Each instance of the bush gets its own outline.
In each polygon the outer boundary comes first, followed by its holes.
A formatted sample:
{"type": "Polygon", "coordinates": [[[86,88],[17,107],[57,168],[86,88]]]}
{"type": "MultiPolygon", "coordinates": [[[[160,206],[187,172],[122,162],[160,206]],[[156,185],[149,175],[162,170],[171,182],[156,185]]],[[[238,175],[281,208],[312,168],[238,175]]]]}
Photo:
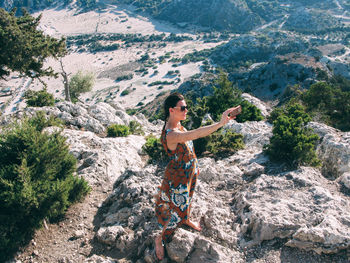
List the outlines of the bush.
{"type": "Polygon", "coordinates": [[[136,121],[132,120],[134,121],[130,121],[129,126],[130,133],[136,135],[144,135],[144,132],[140,123],[136,121]]]}
{"type": "Polygon", "coordinates": [[[206,137],[200,138],[194,141],[194,147],[197,155],[199,156],[204,153],[208,152],[212,154],[216,157],[224,157],[228,155],[232,154],[239,150],[244,148],[243,135],[241,134],[235,133],[231,131],[221,132],[223,131],[217,131],[206,137]]]}
{"type": "Polygon", "coordinates": [[[350,81],[341,77],[337,76],[332,78],[329,82],[319,82],[312,85],[309,90],[300,95],[302,101],[305,105],[308,111],[318,117],[317,121],[322,121],[331,126],[344,131],[350,131],[350,81]]]}
{"type": "Polygon", "coordinates": [[[122,91],[120,95],[121,96],[125,96],[129,94],[130,92],[130,90],[126,89],[122,91]]]}
{"type": "Polygon", "coordinates": [[[69,148],[64,137],[57,132],[50,134],[41,131],[49,122],[43,123],[42,115],[31,119],[25,118],[20,122],[3,129],[0,135],[0,237],[0,261],[2,262],[32,238],[35,230],[40,227],[45,218],[51,221],[59,220],[71,204],[79,200],[91,190],[86,181],[73,175],[76,169],[76,160],[73,155],[69,153],[69,148]]]}
{"type": "Polygon", "coordinates": [[[293,167],[301,165],[309,165],[316,166],[320,165],[320,162],[316,155],[315,149],[316,143],[319,139],[318,135],[314,134],[311,129],[307,129],[305,126],[311,119],[309,115],[304,110],[303,106],[297,103],[289,104],[284,110],[279,110],[279,114],[273,122],[273,135],[270,139],[270,144],[264,146],[264,150],[269,156],[271,160],[279,162],[285,162],[288,166],[293,167]]]}
{"type": "Polygon", "coordinates": [[[188,129],[192,129],[200,127],[202,120],[206,113],[210,113],[210,114],[214,120],[219,121],[223,112],[229,108],[239,105],[242,107],[242,112],[236,118],[236,122],[255,121],[259,121],[263,119],[263,117],[260,110],[254,105],[245,100],[241,96],[241,91],[234,87],[232,83],[227,79],[226,75],[221,74],[217,82],[218,88],[214,87],[214,93],[201,99],[197,98],[195,103],[192,102],[196,100],[194,98],[187,95],[191,95],[189,92],[186,96],[186,101],[189,106],[188,119],[184,122],[184,126],[188,129]]]}
{"type": "Polygon", "coordinates": [[[44,111],[38,111],[35,116],[27,120],[29,125],[36,128],[38,132],[40,132],[45,128],[50,126],[54,126],[63,127],[63,123],[64,124],[62,120],[55,117],[51,115],[47,117],[44,111]]]}
{"type": "Polygon", "coordinates": [[[55,100],[52,94],[48,93],[46,89],[42,89],[44,90],[36,91],[28,90],[25,94],[25,98],[28,106],[36,107],[53,106],[54,106],[55,102],[55,100]]]}
{"type": "Polygon", "coordinates": [[[81,71],[77,71],[79,72],[74,75],[73,75],[69,82],[70,92],[70,94],[72,102],[77,102],[79,97],[81,93],[85,93],[86,92],[91,91],[95,81],[93,73],[85,73],[85,74],[81,71]]]}
{"type": "Polygon", "coordinates": [[[263,119],[261,112],[256,106],[244,100],[241,96],[241,91],[234,87],[232,83],[227,79],[227,76],[221,73],[217,82],[218,88],[214,87],[214,91],[213,95],[207,97],[207,101],[206,105],[209,107],[209,112],[215,120],[219,120],[223,112],[227,109],[238,105],[242,105],[242,112],[237,116],[236,121],[240,122],[251,121],[259,121],[263,119]]]}
{"type": "Polygon", "coordinates": [[[130,133],[129,127],[125,125],[113,124],[107,128],[107,136],[110,137],[125,137],[129,135],[130,133]]]}
{"type": "Polygon", "coordinates": [[[150,135],[146,137],[146,143],[142,146],[142,150],[149,156],[149,163],[156,162],[163,162],[167,160],[167,153],[166,153],[162,144],[159,138],[158,138],[153,135],[150,135]]]}

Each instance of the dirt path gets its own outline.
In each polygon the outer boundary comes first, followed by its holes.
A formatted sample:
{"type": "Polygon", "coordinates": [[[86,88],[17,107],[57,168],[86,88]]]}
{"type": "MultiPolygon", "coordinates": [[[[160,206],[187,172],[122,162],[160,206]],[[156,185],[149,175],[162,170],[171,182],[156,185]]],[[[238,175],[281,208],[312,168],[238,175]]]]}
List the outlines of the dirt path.
{"type": "Polygon", "coordinates": [[[113,258],[119,258],[123,257],[120,253],[98,243],[94,239],[95,230],[98,228],[103,210],[101,206],[103,202],[109,194],[111,190],[105,190],[95,189],[81,202],[74,205],[68,210],[65,219],[57,224],[49,224],[38,231],[28,246],[23,249],[15,259],[22,262],[35,263],[33,262],[41,263],[48,262],[53,263],[58,262],[62,263],[75,262],[84,262],[89,257],[94,254],[101,254],[105,255],[109,254],[113,258]]]}

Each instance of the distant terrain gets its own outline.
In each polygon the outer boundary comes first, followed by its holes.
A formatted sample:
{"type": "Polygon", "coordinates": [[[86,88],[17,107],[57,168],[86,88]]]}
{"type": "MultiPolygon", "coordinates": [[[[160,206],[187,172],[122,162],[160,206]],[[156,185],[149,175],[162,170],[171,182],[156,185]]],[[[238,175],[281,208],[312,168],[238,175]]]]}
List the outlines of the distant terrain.
{"type": "MultiPolygon", "coordinates": [[[[73,74],[79,69],[94,72],[97,79],[95,87],[91,93],[83,95],[83,99],[89,101],[118,101],[128,108],[140,108],[151,102],[161,93],[185,85],[194,77],[198,83],[205,82],[205,74],[215,74],[217,68],[226,71],[230,80],[242,90],[268,101],[279,100],[288,86],[299,85],[305,89],[325,76],[340,75],[350,79],[349,55],[350,51],[350,6],[346,0],[304,1],[267,0],[262,2],[250,0],[151,1],[143,0],[67,1],[62,2],[50,1],[1,1],[0,6],[10,9],[21,4],[30,9],[35,14],[43,13],[41,27],[47,34],[66,37],[69,53],[63,61],[67,72],[73,74]]],[[[62,80],[48,80],[57,97],[61,96],[60,88],[62,80]]],[[[59,72],[60,68],[59,63],[47,61],[59,72]]],[[[40,88],[40,83],[32,83],[31,88],[40,88]]]]}

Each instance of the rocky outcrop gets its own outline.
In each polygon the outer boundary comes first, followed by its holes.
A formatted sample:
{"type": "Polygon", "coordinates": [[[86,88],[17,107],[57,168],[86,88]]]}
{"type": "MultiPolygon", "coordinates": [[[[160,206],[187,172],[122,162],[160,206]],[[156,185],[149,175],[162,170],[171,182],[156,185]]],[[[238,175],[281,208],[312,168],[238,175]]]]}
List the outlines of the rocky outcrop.
{"type": "MultiPolygon", "coordinates": [[[[253,122],[239,123],[232,121],[223,128],[230,129],[243,134],[246,148],[224,159],[217,160],[208,157],[199,159],[200,175],[193,200],[191,218],[201,222],[202,232],[196,232],[186,227],[180,227],[170,242],[165,245],[166,260],[176,262],[225,262],[246,262],[249,253],[244,253],[248,249],[256,249],[256,245],[262,245],[263,241],[274,240],[282,242],[281,246],[296,248],[321,254],[332,254],[327,258],[328,262],[335,262],[333,254],[350,248],[350,200],[346,191],[342,191],[342,187],[349,187],[349,171],[343,167],[349,167],[348,145],[349,134],[340,132],[325,125],[314,123],[308,124],[321,137],[320,144],[317,150],[322,160],[328,162],[328,172],[339,173],[339,180],[324,176],[324,170],[306,167],[293,171],[269,173],[267,167],[269,160],[262,150],[272,134],[272,126],[266,122],[253,122]]],[[[62,133],[67,139],[71,153],[78,158],[77,175],[84,176],[95,189],[109,189],[112,184],[114,189],[99,207],[102,219],[95,227],[95,241],[109,249],[117,249],[126,257],[134,262],[156,262],[153,256],[154,238],[159,232],[158,224],[155,216],[153,197],[164,173],[164,167],[160,165],[143,165],[141,148],[145,141],[144,137],[132,135],[122,138],[104,138],[90,131],[64,129],[62,133]]],[[[102,104],[91,107],[65,104],[55,108],[44,108],[50,112],[63,113],[78,117],[83,115],[87,118],[92,118],[100,123],[103,128],[109,122],[104,116],[117,109],[102,104]]],[[[89,255],[84,262],[114,262],[104,253],[97,255],[89,255]]],[[[130,116],[119,108],[118,118],[125,124],[130,116]]],[[[148,123],[149,130],[162,128],[153,126],[148,123]]],[[[80,236],[79,232],[72,236],[80,236]]]]}
{"type": "MultiPolygon", "coordinates": [[[[320,137],[320,141],[317,147],[317,153],[319,157],[323,162],[322,171],[324,176],[330,179],[335,179],[341,177],[345,174],[345,177],[341,179],[346,181],[348,177],[346,174],[350,173],[350,132],[342,132],[326,125],[314,122],[309,122],[308,127],[313,129],[320,137]]],[[[345,183],[346,185],[349,183],[345,183]]]]}
{"type": "Polygon", "coordinates": [[[99,137],[93,133],[67,129],[65,129],[61,134],[67,138],[67,142],[70,146],[70,152],[78,159],[78,175],[84,177],[90,184],[103,187],[101,189],[107,189],[106,185],[111,185],[128,167],[140,168],[143,164],[140,154],[142,146],[145,142],[145,140],[143,136],[130,135],[126,137],[108,138],[103,138],[99,137]]]}
{"type": "Polygon", "coordinates": [[[303,7],[297,9],[292,13],[288,17],[282,28],[285,29],[304,33],[308,32],[312,33],[313,32],[317,32],[323,30],[327,30],[341,26],[341,24],[338,19],[332,16],[328,13],[320,10],[311,9],[307,9],[303,7]]]}
{"type": "Polygon", "coordinates": [[[65,101],[57,103],[54,107],[29,107],[22,110],[24,111],[18,111],[11,115],[5,115],[0,120],[0,124],[4,125],[10,123],[13,118],[21,119],[24,115],[33,116],[38,111],[43,111],[50,115],[57,117],[63,121],[65,125],[72,129],[88,131],[98,134],[105,134],[108,126],[112,124],[116,124],[129,125],[130,121],[137,121],[142,127],[146,134],[153,133],[157,133],[161,130],[160,123],[158,126],[152,125],[148,122],[144,115],[140,113],[135,116],[128,115],[123,107],[116,103],[112,104],[101,102],[94,104],[87,104],[77,103],[75,104],[65,101]]]}
{"type": "Polygon", "coordinates": [[[317,76],[317,69],[319,68],[323,69],[326,67],[319,62],[316,62],[315,58],[311,56],[296,54],[290,54],[283,56],[279,56],[266,63],[253,64],[251,68],[244,72],[232,73],[229,78],[238,85],[241,89],[249,89],[249,91],[257,97],[264,100],[272,100],[283,95],[288,86],[299,85],[304,88],[308,88],[311,85],[316,82],[317,76]]]}
{"type": "Polygon", "coordinates": [[[292,33],[272,31],[265,34],[258,34],[256,35],[246,34],[235,37],[226,44],[215,49],[211,57],[215,63],[221,66],[228,66],[234,64],[244,63],[249,60],[256,62],[264,62],[278,55],[283,55],[294,52],[302,52],[308,49],[308,42],[292,33]]]}
{"type": "Polygon", "coordinates": [[[318,253],[335,253],[342,249],[350,247],[350,235],[349,226],[350,214],[348,209],[350,204],[349,199],[336,191],[336,185],[330,182],[322,176],[320,172],[312,168],[304,168],[299,170],[275,175],[269,175],[263,174],[246,189],[234,197],[234,206],[242,222],[240,228],[244,238],[240,241],[243,246],[259,243],[263,240],[269,240],[277,237],[282,238],[290,238],[286,245],[314,251],[318,253]]]}

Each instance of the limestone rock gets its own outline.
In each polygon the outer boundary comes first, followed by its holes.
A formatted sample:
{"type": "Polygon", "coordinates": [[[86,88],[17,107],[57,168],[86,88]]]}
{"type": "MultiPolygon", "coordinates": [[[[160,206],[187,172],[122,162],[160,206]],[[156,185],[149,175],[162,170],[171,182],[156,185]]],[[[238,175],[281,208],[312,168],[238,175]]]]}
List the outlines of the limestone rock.
{"type": "Polygon", "coordinates": [[[256,106],[259,110],[260,109],[262,116],[267,117],[272,110],[268,105],[257,98],[253,96],[248,93],[243,93],[242,96],[242,98],[256,106]]]}
{"type": "Polygon", "coordinates": [[[341,180],[339,180],[346,188],[350,189],[350,174],[348,171],[347,173],[343,173],[343,175],[338,178],[341,180]]]}
{"type": "Polygon", "coordinates": [[[94,255],[90,257],[85,260],[84,263],[116,263],[118,262],[110,258],[109,257],[105,258],[101,256],[95,255],[94,255]]]}
{"type": "Polygon", "coordinates": [[[91,132],[87,132],[65,129],[62,134],[67,138],[67,141],[70,145],[70,151],[78,160],[78,174],[94,185],[98,185],[106,187],[105,184],[111,184],[124,172],[127,167],[142,167],[143,162],[138,154],[146,140],[142,136],[130,135],[126,137],[108,138],[101,138],[91,132]]]}
{"type": "Polygon", "coordinates": [[[288,245],[306,249],[311,249],[319,253],[335,253],[342,249],[350,247],[349,213],[350,203],[348,199],[336,192],[336,186],[323,177],[319,171],[312,168],[303,167],[299,170],[273,176],[271,175],[262,175],[251,185],[244,191],[236,195],[234,206],[242,222],[241,230],[244,237],[241,241],[241,246],[247,246],[277,237],[282,238],[290,238],[288,245]]]}
{"type": "Polygon", "coordinates": [[[225,127],[225,129],[229,129],[237,133],[241,133],[244,137],[244,143],[249,147],[255,147],[262,148],[264,145],[269,143],[269,139],[272,135],[272,126],[270,123],[262,121],[252,121],[243,123],[239,123],[235,121],[230,121],[225,127]]]}
{"type": "Polygon", "coordinates": [[[184,263],[186,259],[191,251],[193,247],[196,236],[190,232],[187,231],[182,229],[177,229],[176,234],[172,240],[166,247],[167,252],[171,260],[172,260],[178,263],[184,263]]]}
{"type": "Polygon", "coordinates": [[[350,172],[350,132],[341,132],[335,129],[324,124],[313,122],[308,123],[308,127],[313,129],[320,137],[320,141],[317,147],[317,153],[319,157],[323,162],[322,171],[323,175],[329,178],[333,179],[337,178],[343,174],[350,172]]]}

